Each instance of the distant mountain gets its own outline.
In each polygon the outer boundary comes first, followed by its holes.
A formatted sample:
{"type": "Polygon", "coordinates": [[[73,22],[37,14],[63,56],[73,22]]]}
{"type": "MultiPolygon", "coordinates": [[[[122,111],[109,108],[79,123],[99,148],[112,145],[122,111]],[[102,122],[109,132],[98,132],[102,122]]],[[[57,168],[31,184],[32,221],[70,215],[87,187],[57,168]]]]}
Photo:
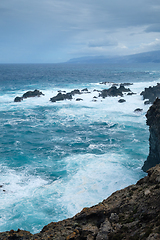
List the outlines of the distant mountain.
{"type": "Polygon", "coordinates": [[[94,63],[109,63],[113,64],[124,63],[160,63],[160,50],[156,51],[147,52],[136,54],[124,56],[111,57],[99,56],[89,56],[77,58],[70,59],[68,62],[69,63],[89,63],[87,64],[94,63]]]}

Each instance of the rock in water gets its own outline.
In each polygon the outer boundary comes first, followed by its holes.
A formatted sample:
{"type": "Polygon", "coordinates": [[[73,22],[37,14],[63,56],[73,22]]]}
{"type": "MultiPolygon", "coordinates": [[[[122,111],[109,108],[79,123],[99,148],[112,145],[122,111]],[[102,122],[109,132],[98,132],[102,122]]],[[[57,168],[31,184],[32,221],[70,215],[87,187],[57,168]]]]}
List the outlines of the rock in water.
{"type": "Polygon", "coordinates": [[[147,124],[149,127],[150,134],[149,141],[150,148],[149,149],[149,155],[142,168],[145,172],[146,171],[150,168],[160,163],[160,99],[157,98],[153,104],[149,109],[146,115],[147,119],[147,124]]]}
{"type": "Polygon", "coordinates": [[[14,102],[19,102],[23,101],[24,98],[37,97],[41,97],[39,96],[44,95],[42,92],[36,89],[33,91],[28,91],[25,93],[24,93],[22,97],[18,97],[18,95],[14,100],[14,102]]]}
{"type": "MultiPolygon", "coordinates": [[[[146,89],[139,94],[143,96],[143,100],[148,99],[147,103],[152,103],[157,99],[155,98],[160,97],[160,83],[157,83],[157,85],[152,87],[151,86],[148,88],[144,88],[146,89]]],[[[146,105],[146,100],[145,103],[146,105]]]]}

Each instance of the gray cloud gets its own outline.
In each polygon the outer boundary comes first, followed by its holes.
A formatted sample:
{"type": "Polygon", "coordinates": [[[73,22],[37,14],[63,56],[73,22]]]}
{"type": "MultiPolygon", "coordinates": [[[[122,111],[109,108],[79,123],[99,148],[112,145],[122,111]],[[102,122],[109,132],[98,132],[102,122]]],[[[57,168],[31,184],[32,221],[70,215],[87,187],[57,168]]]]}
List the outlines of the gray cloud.
{"type": "Polygon", "coordinates": [[[159,25],[160,19],[160,4],[159,0],[137,0],[133,1],[123,0],[114,0],[110,1],[102,0],[67,0],[18,0],[1,0],[0,5],[0,50],[1,54],[0,58],[0,62],[52,62],[65,61],[72,57],[88,55],[98,55],[127,54],[140,52],[148,49],[155,48],[152,44],[156,39],[160,39],[160,29],[159,25]]]}

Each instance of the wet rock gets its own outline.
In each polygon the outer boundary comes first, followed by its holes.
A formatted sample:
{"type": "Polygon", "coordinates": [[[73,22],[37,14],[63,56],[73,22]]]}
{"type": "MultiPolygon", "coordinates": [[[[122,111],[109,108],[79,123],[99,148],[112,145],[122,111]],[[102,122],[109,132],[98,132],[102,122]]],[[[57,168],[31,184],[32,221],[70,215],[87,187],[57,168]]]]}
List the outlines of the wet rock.
{"type": "Polygon", "coordinates": [[[144,111],[142,110],[144,109],[139,108],[137,108],[133,111],[137,113],[144,111]]]}
{"type": "Polygon", "coordinates": [[[35,97],[41,97],[39,96],[44,95],[42,92],[36,89],[37,90],[31,91],[29,91],[24,94],[23,94],[22,98],[26,98],[35,97]]]}
{"type": "Polygon", "coordinates": [[[157,99],[155,98],[160,97],[160,83],[157,83],[157,85],[152,87],[151,86],[148,88],[144,88],[146,89],[139,94],[143,96],[143,100],[148,99],[146,100],[150,103],[152,103],[157,99]]]}
{"type": "Polygon", "coordinates": [[[19,97],[17,96],[14,100],[14,102],[21,102],[23,99],[23,97],[19,97]]]}
{"type": "Polygon", "coordinates": [[[116,86],[112,86],[111,88],[102,90],[100,94],[99,93],[99,97],[105,98],[106,97],[114,97],[121,96],[122,98],[123,94],[122,91],[117,88],[116,86]]]}
{"type": "Polygon", "coordinates": [[[71,94],[73,96],[76,94],[81,94],[80,90],[78,89],[76,89],[72,91],[67,94],[71,94]]]}
{"type": "Polygon", "coordinates": [[[70,93],[62,94],[60,91],[57,95],[51,98],[50,99],[51,102],[55,102],[64,100],[68,100],[66,99],[71,100],[72,99],[72,95],[70,93]]]}
{"type": "Polygon", "coordinates": [[[129,92],[128,91],[127,95],[133,95],[137,93],[129,92]]]}
{"type": "Polygon", "coordinates": [[[21,102],[24,98],[37,97],[41,97],[39,96],[44,95],[42,92],[36,89],[33,91],[28,91],[25,93],[24,93],[22,97],[18,97],[18,95],[14,100],[14,102],[21,102]]]}
{"type": "Polygon", "coordinates": [[[80,91],[82,92],[88,92],[88,90],[89,89],[85,88],[80,91]]]}
{"type": "Polygon", "coordinates": [[[83,99],[81,98],[77,98],[76,101],[83,101],[83,99]]]}
{"type": "Polygon", "coordinates": [[[122,92],[130,92],[132,91],[128,88],[125,88],[123,84],[120,84],[119,90],[122,92]]]}
{"type": "Polygon", "coordinates": [[[146,105],[150,104],[150,102],[151,101],[147,100],[145,101],[144,102],[145,106],[146,105]]]}
{"type": "Polygon", "coordinates": [[[123,103],[127,101],[124,99],[119,99],[118,101],[119,103],[123,103]]]}
{"type": "Polygon", "coordinates": [[[155,165],[160,163],[160,99],[157,98],[153,104],[149,109],[147,112],[146,116],[147,118],[147,124],[149,127],[150,134],[149,141],[150,148],[149,149],[149,154],[142,168],[145,172],[146,171],[151,167],[155,166],[155,165]]]}

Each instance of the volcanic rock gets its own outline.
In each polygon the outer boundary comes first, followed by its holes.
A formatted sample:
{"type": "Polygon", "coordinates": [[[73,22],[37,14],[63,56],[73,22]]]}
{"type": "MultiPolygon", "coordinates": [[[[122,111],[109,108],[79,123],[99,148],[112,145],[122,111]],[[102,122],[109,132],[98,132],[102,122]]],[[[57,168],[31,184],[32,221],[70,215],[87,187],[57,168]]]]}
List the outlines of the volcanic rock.
{"type": "Polygon", "coordinates": [[[33,91],[28,91],[25,93],[24,93],[22,97],[18,97],[18,95],[14,100],[14,102],[21,102],[24,98],[37,97],[41,97],[39,96],[44,95],[42,92],[36,89],[33,91]]]}
{"type": "Polygon", "coordinates": [[[72,95],[69,93],[64,94],[66,93],[62,94],[60,91],[57,95],[51,98],[50,99],[51,102],[53,102],[65,100],[67,99],[70,100],[72,99],[72,95]]]}
{"type": "Polygon", "coordinates": [[[119,99],[118,102],[121,103],[126,102],[126,100],[124,99],[119,99]]]}
{"type": "Polygon", "coordinates": [[[153,104],[149,109],[147,112],[146,116],[147,118],[147,124],[149,127],[150,134],[149,141],[150,148],[149,149],[149,155],[142,168],[145,172],[146,171],[151,167],[155,166],[155,165],[160,163],[160,99],[157,98],[153,104]]]}
{"type": "Polygon", "coordinates": [[[156,99],[158,97],[160,97],[160,83],[157,83],[157,85],[152,87],[151,86],[148,88],[144,88],[146,89],[139,94],[143,96],[143,100],[148,99],[149,103],[153,103],[156,99]]]}
{"type": "Polygon", "coordinates": [[[105,98],[106,97],[114,97],[121,96],[122,98],[123,94],[122,91],[117,88],[116,86],[112,86],[111,88],[102,90],[100,94],[99,93],[99,97],[105,98]]]}
{"type": "Polygon", "coordinates": [[[137,108],[133,111],[136,112],[142,112],[144,110],[140,108],[137,108]]]}

